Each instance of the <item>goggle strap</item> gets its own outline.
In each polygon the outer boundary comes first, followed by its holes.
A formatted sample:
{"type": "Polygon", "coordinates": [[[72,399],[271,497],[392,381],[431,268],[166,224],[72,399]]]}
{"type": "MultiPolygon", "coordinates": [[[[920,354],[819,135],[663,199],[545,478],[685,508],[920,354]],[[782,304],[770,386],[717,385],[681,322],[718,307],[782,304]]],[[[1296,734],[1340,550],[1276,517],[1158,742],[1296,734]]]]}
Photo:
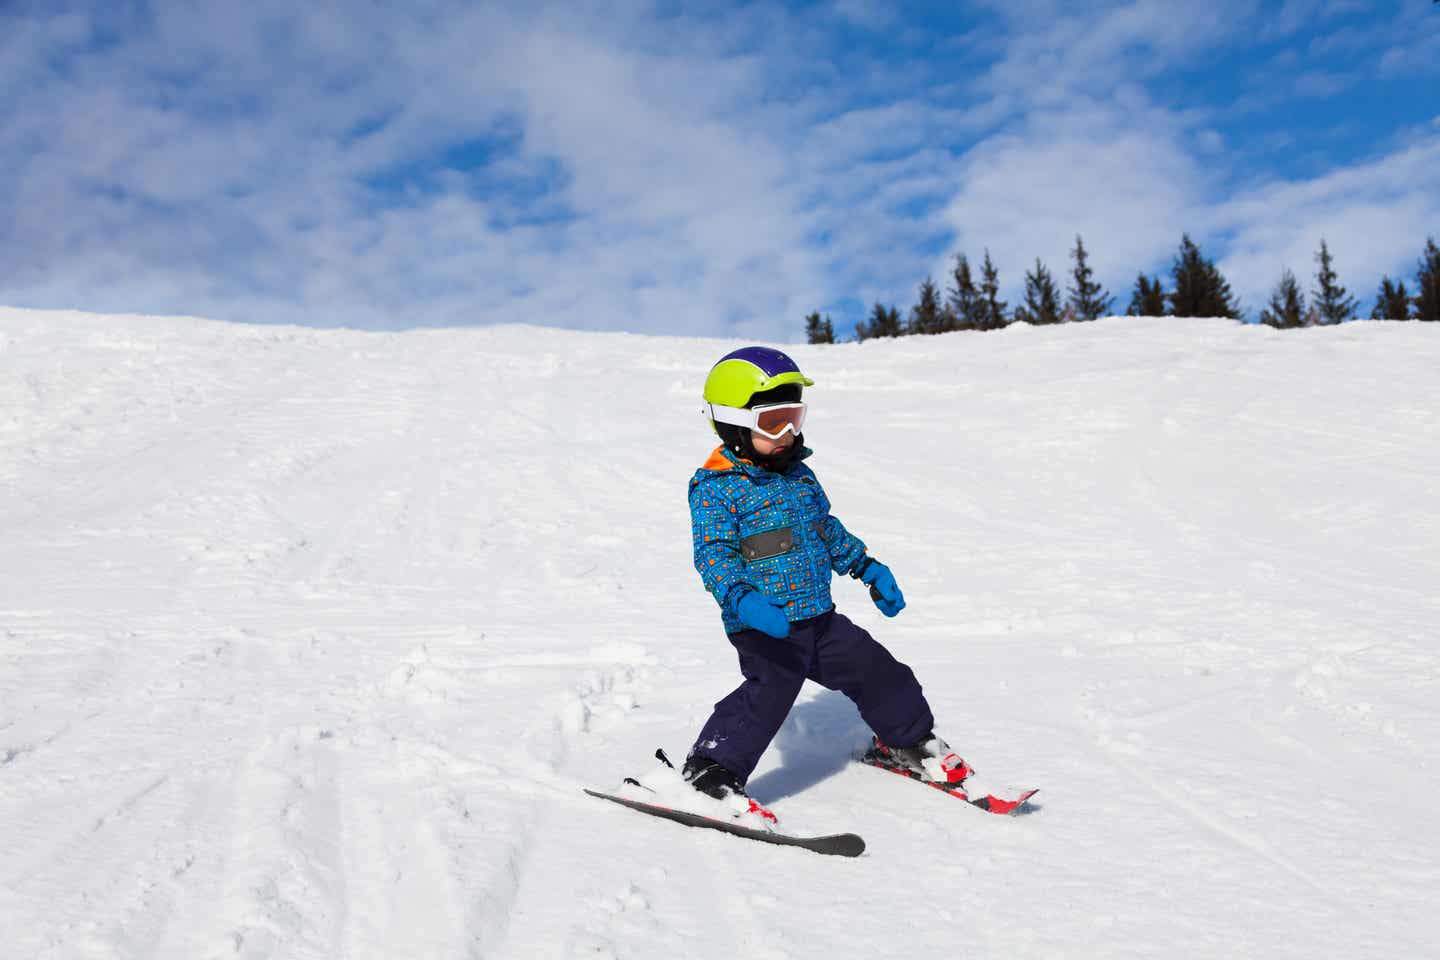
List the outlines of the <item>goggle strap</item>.
{"type": "Polygon", "coordinates": [[[714,421],[747,428],[771,439],[777,439],[787,431],[798,438],[799,432],[792,424],[788,424],[775,435],[758,428],[758,421],[760,413],[767,410],[792,408],[802,410],[806,409],[806,404],[802,401],[773,404],[766,404],[756,408],[736,408],[718,404],[708,404],[710,415],[714,421]]]}
{"type": "Polygon", "coordinates": [[[737,426],[750,427],[755,423],[755,417],[751,410],[742,408],[735,408],[711,403],[708,408],[712,419],[719,422],[737,426]]]}

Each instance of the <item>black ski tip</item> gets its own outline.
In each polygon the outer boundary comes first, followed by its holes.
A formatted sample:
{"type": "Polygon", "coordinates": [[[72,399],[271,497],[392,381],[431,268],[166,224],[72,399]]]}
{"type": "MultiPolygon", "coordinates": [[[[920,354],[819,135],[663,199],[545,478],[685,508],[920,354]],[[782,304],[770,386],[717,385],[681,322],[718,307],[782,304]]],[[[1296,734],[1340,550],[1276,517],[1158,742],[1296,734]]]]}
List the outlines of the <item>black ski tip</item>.
{"type": "Polygon", "coordinates": [[[674,766],[662,748],[658,748],[655,752],[654,756],[666,766],[674,770],[674,766]]]}
{"type": "Polygon", "coordinates": [[[848,857],[857,857],[863,854],[866,848],[865,840],[857,834],[847,833],[817,838],[811,849],[815,852],[848,857]]]}

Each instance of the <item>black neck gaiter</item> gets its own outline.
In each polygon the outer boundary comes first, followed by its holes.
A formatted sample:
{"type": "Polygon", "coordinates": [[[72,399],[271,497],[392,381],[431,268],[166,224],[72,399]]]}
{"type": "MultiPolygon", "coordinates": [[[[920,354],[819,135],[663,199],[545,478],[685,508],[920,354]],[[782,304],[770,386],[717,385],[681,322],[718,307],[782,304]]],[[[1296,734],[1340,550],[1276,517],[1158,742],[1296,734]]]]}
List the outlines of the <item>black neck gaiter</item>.
{"type": "Polygon", "coordinates": [[[717,424],[717,430],[726,448],[741,458],[749,461],[769,471],[782,474],[798,460],[804,444],[803,433],[795,438],[794,442],[785,450],[768,456],[759,454],[754,448],[752,435],[749,429],[727,424],[717,424]]]}
{"type": "Polygon", "coordinates": [[[773,454],[765,455],[758,454],[754,450],[749,431],[746,430],[746,443],[750,448],[750,458],[758,465],[770,471],[780,474],[785,473],[794,463],[798,462],[800,453],[803,448],[803,434],[796,436],[790,446],[783,450],[773,454]]]}

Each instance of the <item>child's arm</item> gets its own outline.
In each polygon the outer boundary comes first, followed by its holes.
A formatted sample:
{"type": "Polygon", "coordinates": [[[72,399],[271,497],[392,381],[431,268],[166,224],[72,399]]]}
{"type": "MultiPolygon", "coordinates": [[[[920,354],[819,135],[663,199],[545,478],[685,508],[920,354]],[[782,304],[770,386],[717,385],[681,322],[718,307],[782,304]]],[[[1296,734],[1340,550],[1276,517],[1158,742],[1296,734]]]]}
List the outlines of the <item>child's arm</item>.
{"type": "Polygon", "coordinates": [[[836,518],[827,514],[825,520],[821,521],[822,531],[828,529],[831,536],[836,537],[835,546],[831,547],[833,569],[838,573],[847,574],[870,587],[870,594],[877,607],[887,616],[894,617],[905,607],[905,600],[888,567],[868,556],[863,542],[848,532],[836,518]]]}
{"type": "Polygon", "coordinates": [[[706,490],[702,484],[691,487],[689,498],[692,521],[694,565],[705,586],[728,615],[736,616],[738,603],[746,593],[755,588],[744,579],[745,565],[739,543],[738,525],[732,507],[712,491],[706,490]]]}
{"type": "Polygon", "coordinates": [[[859,538],[849,532],[840,521],[829,512],[830,503],[821,493],[821,504],[826,516],[816,525],[829,550],[834,571],[843,575],[848,574],[869,586],[872,599],[885,616],[894,617],[905,607],[904,598],[888,568],[867,555],[866,546],[859,538]]]}
{"type": "Polygon", "coordinates": [[[851,573],[857,566],[865,555],[867,548],[863,541],[847,530],[840,520],[827,512],[826,516],[819,522],[819,532],[829,551],[832,561],[832,569],[837,573],[843,575],[851,573]]]}

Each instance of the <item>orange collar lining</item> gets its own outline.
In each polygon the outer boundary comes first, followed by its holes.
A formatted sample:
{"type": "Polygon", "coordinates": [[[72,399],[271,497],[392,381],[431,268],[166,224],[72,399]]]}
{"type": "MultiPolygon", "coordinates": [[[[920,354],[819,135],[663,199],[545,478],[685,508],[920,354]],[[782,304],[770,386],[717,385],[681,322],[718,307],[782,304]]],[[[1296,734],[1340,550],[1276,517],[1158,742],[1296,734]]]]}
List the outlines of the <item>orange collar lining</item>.
{"type": "MultiPolygon", "coordinates": [[[[716,471],[724,471],[736,469],[736,465],[731,460],[725,456],[723,446],[717,446],[706,461],[702,465],[701,469],[716,471]]],[[[752,463],[742,458],[741,463],[752,463]]]]}

